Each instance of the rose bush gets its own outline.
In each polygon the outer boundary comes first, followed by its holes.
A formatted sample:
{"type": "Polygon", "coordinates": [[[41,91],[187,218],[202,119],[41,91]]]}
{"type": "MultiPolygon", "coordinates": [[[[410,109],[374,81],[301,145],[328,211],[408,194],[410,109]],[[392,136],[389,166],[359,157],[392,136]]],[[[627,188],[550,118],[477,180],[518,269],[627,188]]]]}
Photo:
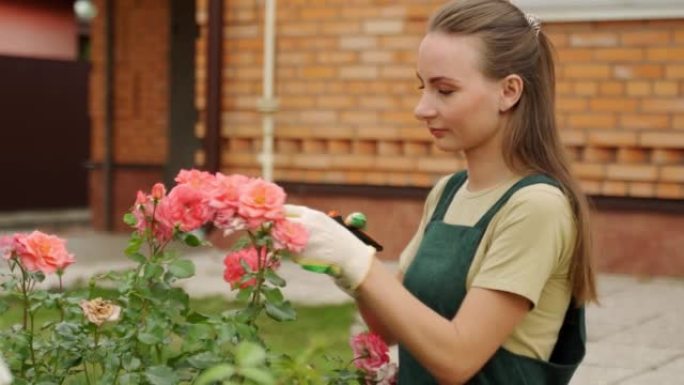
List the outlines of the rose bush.
{"type": "Polygon", "coordinates": [[[391,384],[385,344],[370,335],[354,339],[352,345],[358,356],[350,364],[325,374],[308,364],[308,357],[291,357],[271,351],[260,338],[256,320],[264,314],[277,321],[290,321],[296,318],[295,311],[279,290],[286,284],[277,272],[281,259],[304,248],[309,235],[303,227],[284,218],[285,192],[278,186],[260,179],[237,175],[212,174],[196,170],[183,170],[177,175],[176,184],[168,193],[162,184],[155,184],[149,193],[139,192],[131,210],[123,219],[134,229],[124,253],[136,263],[134,268],[92,276],[87,290],[63,292],[60,278],[76,260],[60,238],[39,232],[0,238],[0,255],[7,261],[9,269],[0,278],[5,295],[0,298],[0,314],[10,302],[22,304],[23,322],[0,332],[0,350],[15,378],[14,384],[151,384],[391,384]],[[175,283],[194,276],[194,262],[179,255],[168,247],[175,241],[194,247],[204,244],[193,232],[205,226],[212,226],[226,233],[245,232],[224,259],[224,278],[245,306],[216,315],[201,314],[189,308],[189,295],[175,283]],[[41,287],[46,275],[56,274],[60,284],[59,290],[47,290],[41,287]],[[37,312],[56,311],[57,319],[39,325],[35,323],[37,312]],[[116,289],[109,299],[98,294],[97,284],[107,281],[116,289]]]}

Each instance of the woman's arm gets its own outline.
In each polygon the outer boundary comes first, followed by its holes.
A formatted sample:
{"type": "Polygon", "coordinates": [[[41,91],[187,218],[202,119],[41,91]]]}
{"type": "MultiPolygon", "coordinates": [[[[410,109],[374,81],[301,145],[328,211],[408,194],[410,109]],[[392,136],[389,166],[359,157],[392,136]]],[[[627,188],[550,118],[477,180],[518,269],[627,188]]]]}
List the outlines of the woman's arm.
{"type": "MultiPolygon", "coordinates": [[[[366,306],[362,301],[357,302],[359,311],[365,322],[373,332],[381,336],[384,341],[389,345],[393,345],[397,343],[396,336],[392,335],[380,318],[377,312],[377,308],[366,306]]],[[[399,283],[403,282],[403,274],[400,270],[395,277],[399,283]]]]}
{"type": "Polygon", "coordinates": [[[394,276],[376,260],[372,265],[367,277],[359,287],[357,293],[357,301],[361,309],[372,310],[372,315],[382,315],[382,322],[378,322],[381,335],[386,334],[405,346],[420,363],[442,384],[463,384],[478,371],[504,342],[517,325],[525,316],[530,309],[530,301],[519,295],[488,289],[470,288],[456,316],[451,320],[445,319],[425,305],[408,292],[394,276]]]}

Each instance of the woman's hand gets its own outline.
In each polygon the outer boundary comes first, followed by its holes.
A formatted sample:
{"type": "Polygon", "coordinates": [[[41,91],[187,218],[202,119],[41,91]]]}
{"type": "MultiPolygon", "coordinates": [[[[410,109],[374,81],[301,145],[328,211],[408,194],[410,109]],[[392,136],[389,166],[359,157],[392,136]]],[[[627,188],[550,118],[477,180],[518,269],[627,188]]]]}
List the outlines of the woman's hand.
{"type": "Polygon", "coordinates": [[[340,224],[324,213],[304,206],[292,205],[285,205],[285,213],[289,220],[299,223],[306,227],[309,232],[309,240],[304,250],[294,260],[301,265],[324,265],[331,266],[338,285],[351,295],[366,277],[370,269],[376,250],[371,246],[365,244],[340,224]]]}

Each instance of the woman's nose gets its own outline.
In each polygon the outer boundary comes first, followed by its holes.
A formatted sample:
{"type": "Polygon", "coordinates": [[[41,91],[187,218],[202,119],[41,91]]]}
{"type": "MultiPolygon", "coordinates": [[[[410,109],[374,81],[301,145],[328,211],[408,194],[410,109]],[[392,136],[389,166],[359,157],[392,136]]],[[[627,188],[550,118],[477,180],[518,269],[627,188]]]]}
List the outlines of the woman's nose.
{"type": "Polygon", "coordinates": [[[429,101],[429,97],[424,93],[423,93],[418,103],[414,109],[414,116],[419,120],[423,121],[428,120],[432,118],[437,114],[436,110],[429,101]]]}

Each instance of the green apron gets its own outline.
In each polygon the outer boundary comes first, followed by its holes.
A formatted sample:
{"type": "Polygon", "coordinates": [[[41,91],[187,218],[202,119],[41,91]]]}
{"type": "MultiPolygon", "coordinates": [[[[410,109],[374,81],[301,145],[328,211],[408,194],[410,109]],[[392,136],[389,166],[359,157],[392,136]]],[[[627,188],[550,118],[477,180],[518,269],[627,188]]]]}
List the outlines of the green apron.
{"type": "MultiPolygon", "coordinates": [[[[491,219],[516,191],[526,186],[539,183],[558,185],[553,179],[542,175],[533,175],[523,178],[509,189],[485,214],[473,227],[443,223],[443,218],[455,194],[468,177],[464,171],[453,175],[448,182],[431,218],[425,229],[423,238],[415,257],[404,276],[404,286],[421,301],[442,316],[450,320],[454,317],[466,294],[466,278],[480,241],[491,219]]],[[[568,384],[585,353],[585,339],[584,308],[570,303],[556,344],[548,362],[514,354],[501,347],[484,366],[467,384],[480,385],[550,385],[568,384]]],[[[437,385],[436,379],[400,344],[398,385],[437,385]]]]}

